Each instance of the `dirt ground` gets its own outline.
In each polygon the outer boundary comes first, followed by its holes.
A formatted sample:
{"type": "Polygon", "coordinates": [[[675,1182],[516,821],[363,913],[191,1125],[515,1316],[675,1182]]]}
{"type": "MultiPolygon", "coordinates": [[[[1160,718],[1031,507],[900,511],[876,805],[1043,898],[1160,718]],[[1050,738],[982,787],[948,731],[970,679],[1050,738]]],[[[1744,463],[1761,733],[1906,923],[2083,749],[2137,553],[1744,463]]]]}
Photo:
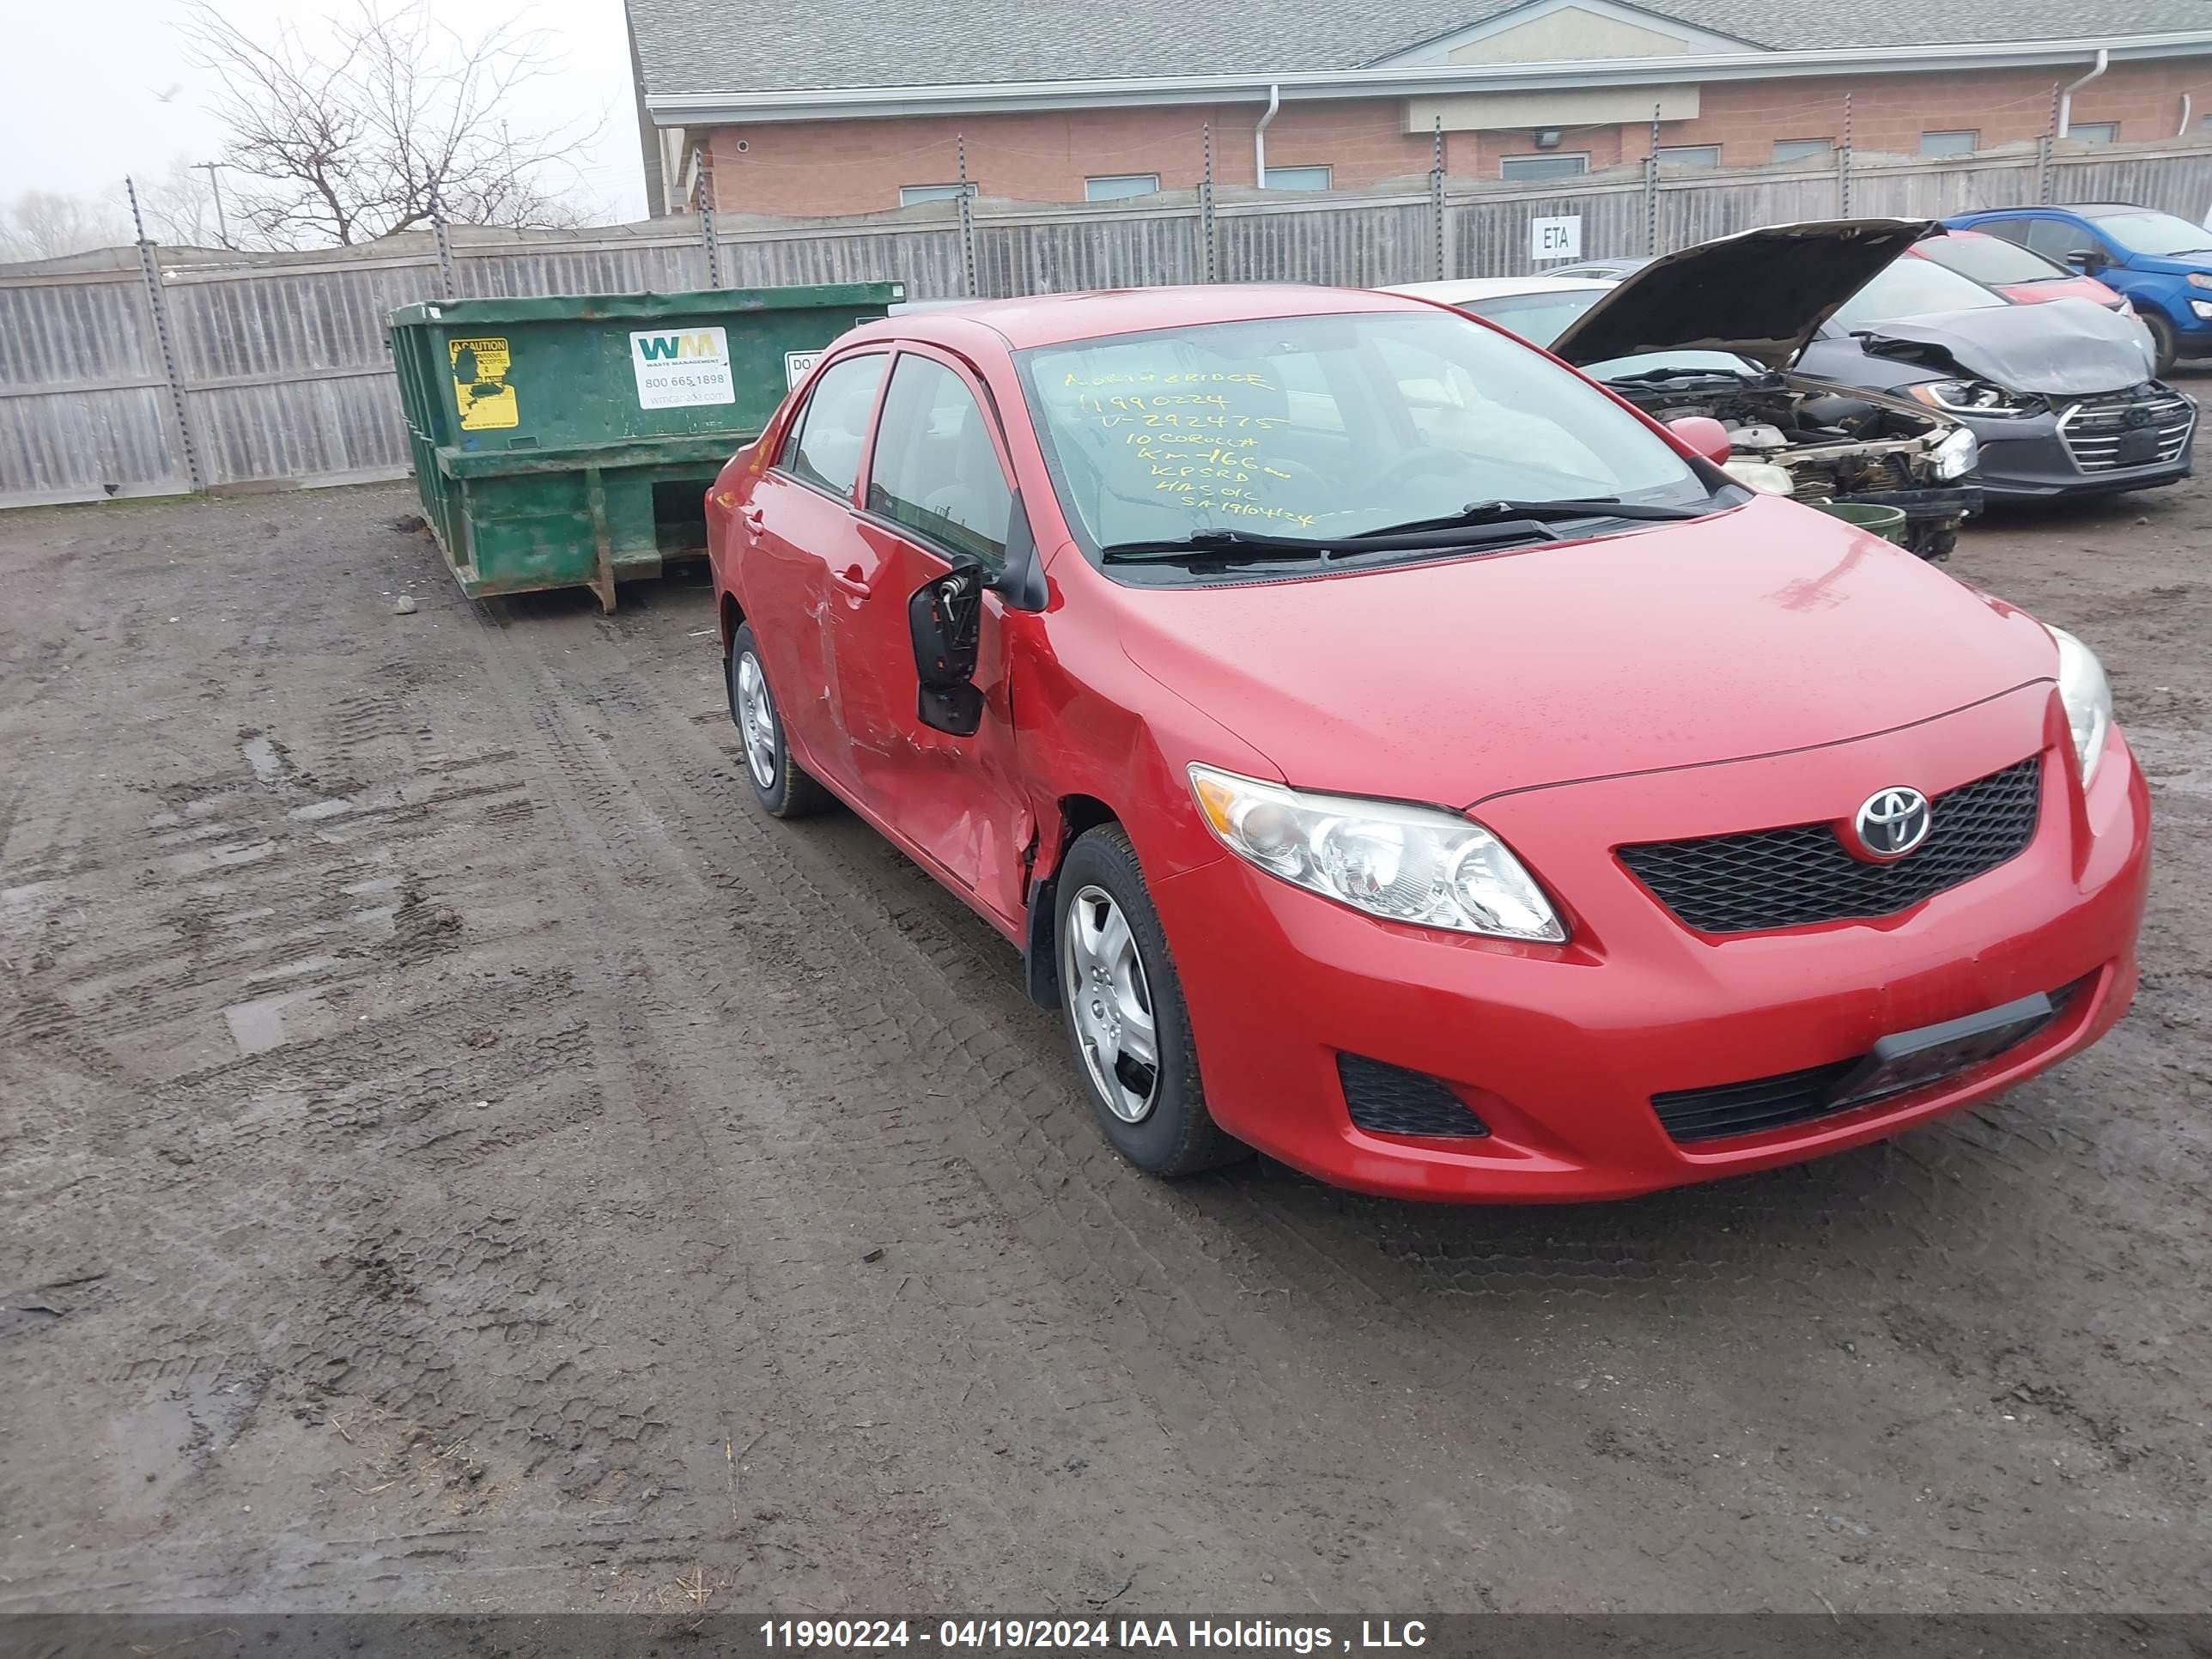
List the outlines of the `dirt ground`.
{"type": "Polygon", "coordinates": [[[849,816],[786,827],[751,809],[723,702],[702,574],[635,586],[611,618],[581,593],[472,605],[453,591],[406,487],[12,514],[0,534],[0,1610],[666,1607],[797,1613],[1838,1609],[2204,1609],[2212,1577],[2212,489],[2198,486],[1976,526],[1952,566],[2099,647],[2157,798],[2159,866],[2136,1012],[2105,1044],[1987,1109],[1826,1163],[1607,1207],[1452,1211],[1347,1197],[1267,1163],[1171,1188],[1119,1165],[1085,1115],[1054,1019],[1024,1000],[1016,957],[950,896],[849,816]]]}

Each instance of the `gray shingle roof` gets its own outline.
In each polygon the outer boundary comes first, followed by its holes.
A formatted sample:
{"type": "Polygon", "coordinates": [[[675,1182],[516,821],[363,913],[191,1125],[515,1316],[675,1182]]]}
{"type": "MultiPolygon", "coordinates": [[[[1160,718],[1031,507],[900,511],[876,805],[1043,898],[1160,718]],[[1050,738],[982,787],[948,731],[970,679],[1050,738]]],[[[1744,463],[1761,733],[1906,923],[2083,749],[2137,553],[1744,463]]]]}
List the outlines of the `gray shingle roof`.
{"type": "MultiPolygon", "coordinates": [[[[734,92],[1326,70],[1364,67],[1513,9],[1524,0],[1265,0],[1216,8],[1182,0],[1024,0],[1019,5],[971,5],[877,0],[628,0],[649,94],[734,92]]],[[[1876,0],[1856,6],[1836,0],[1634,0],[1644,9],[1772,49],[2100,38],[2212,27],[2212,0],[1876,0]]]]}

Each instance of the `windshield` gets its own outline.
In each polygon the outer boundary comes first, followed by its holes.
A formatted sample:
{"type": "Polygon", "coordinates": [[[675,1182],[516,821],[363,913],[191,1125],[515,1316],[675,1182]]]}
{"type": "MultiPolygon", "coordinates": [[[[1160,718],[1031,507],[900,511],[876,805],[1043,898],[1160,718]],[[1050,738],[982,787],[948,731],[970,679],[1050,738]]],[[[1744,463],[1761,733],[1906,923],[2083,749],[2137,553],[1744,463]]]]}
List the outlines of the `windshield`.
{"type": "Polygon", "coordinates": [[[1845,332],[1875,321],[1946,312],[2004,306],[2008,301],[1976,282],[1926,259],[1902,258],[1881,270],[1833,314],[1831,325],[1845,332]]]}
{"type": "Polygon", "coordinates": [[[2076,274],[2016,244],[1992,236],[1970,235],[1937,235],[1918,242],[1915,251],[1926,258],[1978,283],[1996,286],[2075,279],[2076,274]]]}
{"type": "Polygon", "coordinates": [[[1460,512],[1473,502],[1604,499],[1704,507],[1711,499],[1695,471],[1650,428],[1595,388],[1508,337],[1437,309],[1413,313],[1352,313],[1200,325],[1035,349],[1018,355],[1031,409],[1070,521],[1096,550],[1228,530],[1306,539],[1346,537],[1460,512]]]}
{"type": "Polygon", "coordinates": [[[2134,252],[2161,257],[2185,253],[2212,252],[2212,233],[2177,216],[2152,210],[2140,210],[2097,216],[2091,222],[2099,231],[2122,247],[2134,252]]]}
{"type": "Polygon", "coordinates": [[[1604,296],[1605,290],[1583,289],[1486,298],[1461,302],[1458,308],[1493,322],[1536,345],[1547,347],[1604,296]]]}

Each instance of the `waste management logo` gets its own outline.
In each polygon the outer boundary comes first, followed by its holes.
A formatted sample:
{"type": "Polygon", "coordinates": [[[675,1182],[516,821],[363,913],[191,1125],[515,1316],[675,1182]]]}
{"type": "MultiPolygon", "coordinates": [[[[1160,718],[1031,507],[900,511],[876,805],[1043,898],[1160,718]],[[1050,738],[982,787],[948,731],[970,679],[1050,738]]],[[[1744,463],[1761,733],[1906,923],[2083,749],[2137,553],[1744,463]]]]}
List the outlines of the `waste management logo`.
{"type": "Polygon", "coordinates": [[[715,327],[631,332],[631,356],[640,407],[648,409],[733,404],[735,398],[726,329],[715,327]]]}

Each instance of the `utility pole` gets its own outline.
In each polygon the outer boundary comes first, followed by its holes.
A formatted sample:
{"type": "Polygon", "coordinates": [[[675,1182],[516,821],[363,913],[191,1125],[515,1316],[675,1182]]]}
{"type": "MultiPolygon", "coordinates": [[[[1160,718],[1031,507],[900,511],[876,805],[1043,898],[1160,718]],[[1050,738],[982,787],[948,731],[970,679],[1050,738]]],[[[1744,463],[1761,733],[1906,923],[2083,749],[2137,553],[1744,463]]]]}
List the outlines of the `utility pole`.
{"type": "Polygon", "coordinates": [[[218,222],[218,239],[220,245],[226,248],[230,248],[220,188],[218,163],[194,164],[195,170],[207,171],[210,176],[215,210],[218,222]]]}

